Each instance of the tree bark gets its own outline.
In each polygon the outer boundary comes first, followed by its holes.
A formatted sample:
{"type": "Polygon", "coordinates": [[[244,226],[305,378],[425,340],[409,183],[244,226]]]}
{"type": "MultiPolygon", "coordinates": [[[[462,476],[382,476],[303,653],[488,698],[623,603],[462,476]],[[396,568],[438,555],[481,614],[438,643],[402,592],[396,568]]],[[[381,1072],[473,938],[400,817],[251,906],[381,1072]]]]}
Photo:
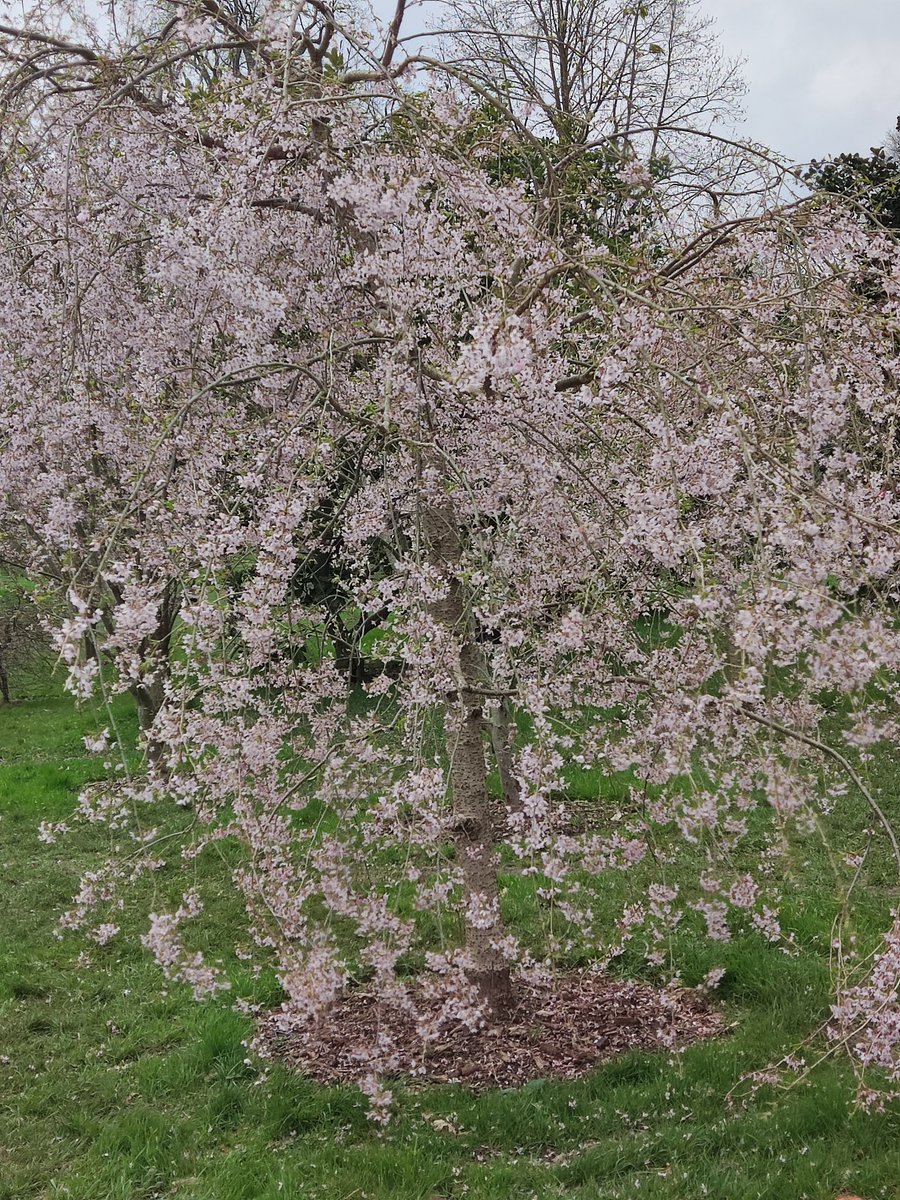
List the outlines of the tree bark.
{"type": "Polygon", "coordinates": [[[165,745],[153,735],[153,725],[164,699],[164,680],[157,675],[151,683],[144,682],[134,685],[132,692],[136,700],[139,728],[144,738],[148,764],[165,779],[168,775],[168,769],[165,759],[165,745]]]}
{"type": "Polygon", "coordinates": [[[180,594],[177,582],[170,580],[163,589],[158,612],[158,622],[153,634],[144,644],[143,651],[147,658],[151,658],[154,666],[152,681],[143,680],[131,689],[137,704],[139,727],[144,737],[148,765],[164,779],[168,779],[169,771],[165,756],[165,746],[153,733],[153,725],[165,699],[165,683],[168,677],[173,634],[180,605],[180,594]]]}
{"type": "Polygon", "coordinates": [[[520,812],[522,808],[521,789],[513,770],[511,705],[507,697],[503,697],[493,711],[490,726],[491,743],[500,779],[504,806],[508,813],[520,812]]]}
{"type": "Polygon", "coordinates": [[[489,1010],[498,1015],[511,1005],[512,991],[509,963],[497,945],[507,936],[500,911],[500,895],[488,785],[484,738],[484,719],[478,669],[480,654],[466,607],[464,591],[455,571],[463,550],[453,508],[449,502],[426,506],[423,515],[423,526],[430,562],[446,576],[446,594],[432,605],[433,616],[458,645],[456,671],[459,685],[455,695],[455,712],[448,713],[448,744],[453,811],[451,827],[459,864],[463,875],[465,947],[471,962],[470,976],[489,1010]]]}
{"type": "Polygon", "coordinates": [[[351,689],[360,685],[366,680],[366,664],[359,645],[360,635],[358,630],[346,631],[335,628],[331,630],[331,637],[334,648],[336,669],[346,678],[348,685],[351,689]]]}
{"type": "Polygon", "coordinates": [[[330,632],[334,648],[335,666],[339,673],[345,677],[350,688],[358,684],[358,667],[359,661],[355,646],[351,637],[335,625],[330,632]]]}
{"type": "Polygon", "coordinates": [[[4,703],[8,705],[12,704],[8,673],[5,665],[0,661],[0,694],[4,703]]]}

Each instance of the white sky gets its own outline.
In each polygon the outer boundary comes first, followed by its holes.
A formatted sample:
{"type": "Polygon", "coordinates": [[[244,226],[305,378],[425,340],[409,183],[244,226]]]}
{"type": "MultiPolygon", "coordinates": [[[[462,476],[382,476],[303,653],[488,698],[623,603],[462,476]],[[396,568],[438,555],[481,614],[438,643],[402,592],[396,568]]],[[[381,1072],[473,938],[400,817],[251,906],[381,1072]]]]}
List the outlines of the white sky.
{"type": "Polygon", "coordinates": [[[747,119],[742,134],[783,152],[799,162],[845,151],[868,152],[869,147],[882,145],[900,113],[900,0],[702,0],[705,11],[716,18],[720,40],[728,55],[746,58],[743,74],[750,88],[744,103],[747,119]]]}

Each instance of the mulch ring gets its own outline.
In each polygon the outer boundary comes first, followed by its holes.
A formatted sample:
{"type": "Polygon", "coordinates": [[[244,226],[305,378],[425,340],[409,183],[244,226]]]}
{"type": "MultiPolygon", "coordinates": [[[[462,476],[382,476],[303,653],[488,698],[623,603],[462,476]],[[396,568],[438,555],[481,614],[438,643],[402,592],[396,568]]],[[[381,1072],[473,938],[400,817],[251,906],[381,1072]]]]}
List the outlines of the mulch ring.
{"type": "Polygon", "coordinates": [[[389,1074],[412,1083],[460,1083],[476,1091],[518,1087],[534,1079],[574,1080],[596,1066],[630,1050],[672,1050],[721,1035],[725,1027],[724,1018],[704,993],[686,989],[668,992],[586,971],[568,973],[538,985],[517,981],[515,1003],[507,1015],[477,1032],[462,1025],[444,1028],[439,1039],[425,1046],[409,1016],[359,990],[342,996],[310,1033],[279,1035],[271,1021],[263,1023],[263,1037],[273,1055],[289,1067],[323,1083],[356,1082],[365,1070],[366,1048],[377,1044],[379,1035],[387,1034],[396,1051],[398,1064],[389,1074]]]}

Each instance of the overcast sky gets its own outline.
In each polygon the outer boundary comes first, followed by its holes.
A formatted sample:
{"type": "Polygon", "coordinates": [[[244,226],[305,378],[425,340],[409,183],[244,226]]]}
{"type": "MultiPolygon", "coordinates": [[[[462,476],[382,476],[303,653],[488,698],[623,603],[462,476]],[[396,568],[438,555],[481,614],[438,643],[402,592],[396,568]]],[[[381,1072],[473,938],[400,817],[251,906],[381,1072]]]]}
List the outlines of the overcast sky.
{"type": "Polygon", "coordinates": [[[870,146],[882,145],[900,113],[900,0],[703,0],[703,8],[716,19],[720,39],[728,54],[745,57],[744,75],[750,89],[744,103],[747,119],[742,133],[800,161],[844,151],[868,152],[870,146]]]}

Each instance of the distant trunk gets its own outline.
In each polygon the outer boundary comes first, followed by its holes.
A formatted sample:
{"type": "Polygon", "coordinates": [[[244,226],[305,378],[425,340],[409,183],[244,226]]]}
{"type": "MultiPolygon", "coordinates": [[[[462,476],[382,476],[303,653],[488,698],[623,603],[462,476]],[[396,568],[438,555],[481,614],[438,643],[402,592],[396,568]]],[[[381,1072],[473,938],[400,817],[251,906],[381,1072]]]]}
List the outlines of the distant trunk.
{"type": "Polygon", "coordinates": [[[494,710],[490,725],[491,741],[501,785],[504,807],[509,814],[522,811],[521,789],[513,771],[512,732],[513,727],[510,700],[504,696],[494,710]]]}
{"type": "Polygon", "coordinates": [[[168,775],[168,767],[165,760],[165,746],[153,733],[153,725],[164,701],[164,680],[157,675],[152,683],[142,682],[133,686],[132,691],[136,701],[139,727],[144,739],[148,764],[165,779],[168,775]]]}
{"type": "Polygon", "coordinates": [[[328,633],[334,646],[335,664],[338,671],[345,676],[351,688],[362,684],[372,677],[372,663],[367,659],[362,647],[363,639],[368,634],[379,628],[390,615],[390,610],[386,607],[361,617],[351,629],[345,626],[341,612],[332,612],[328,633]]]}
{"type": "Polygon", "coordinates": [[[168,778],[169,770],[165,755],[165,745],[154,735],[153,726],[165,699],[165,685],[168,680],[172,638],[180,605],[180,592],[176,582],[170,581],[163,590],[158,611],[158,622],[153,634],[145,643],[144,654],[153,664],[152,681],[143,680],[131,688],[136,701],[139,726],[144,739],[148,764],[154,772],[164,779],[168,778]]]}
{"type": "Polygon", "coordinates": [[[12,703],[7,669],[4,662],[0,661],[0,694],[4,703],[8,705],[12,703]]]}
{"type": "Polygon", "coordinates": [[[500,910],[500,899],[483,735],[485,725],[479,679],[480,651],[475,640],[462,587],[454,572],[463,550],[452,504],[446,502],[424,508],[423,527],[431,564],[447,575],[447,594],[431,606],[434,617],[458,642],[456,709],[448,713],[448,747],[453,809],[452,829],[458,862],[463,876],[466,949],[472,964],[470,975],[489,1009],[498,1014],[511,1005],[512,993],[509,963],[496,947],[506,936],[500,910]]]}
{"type": "Polygon", "coordinates": [[[334,647],[336,669],[344,676],[351,688],[358,686],[365,680],[365,664],[359,646],[355,631],[351,633],[336,629],[332,632],[331,637],[334,647]]]}

